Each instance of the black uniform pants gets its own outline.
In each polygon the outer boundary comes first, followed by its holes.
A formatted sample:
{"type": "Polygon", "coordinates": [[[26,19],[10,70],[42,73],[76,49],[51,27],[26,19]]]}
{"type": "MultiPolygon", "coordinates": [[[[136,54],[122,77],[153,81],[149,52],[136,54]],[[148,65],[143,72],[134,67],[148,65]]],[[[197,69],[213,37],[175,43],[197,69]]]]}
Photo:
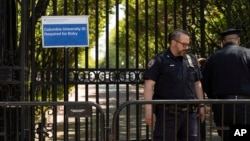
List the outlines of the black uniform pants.
{"type": "Polygon", "coordinates": [[[164,110],[162,109],[158,109],[156,115],[156,120],[154,132],[154,141],[176,141],[174,140],[183,141],[198,141],[198,121],[197,114],[196,112],[192,112],[186,111],[178,112],[178,114],[174,114],[173,112],[169,112],[167,109],[164,113],[164,110]]]}

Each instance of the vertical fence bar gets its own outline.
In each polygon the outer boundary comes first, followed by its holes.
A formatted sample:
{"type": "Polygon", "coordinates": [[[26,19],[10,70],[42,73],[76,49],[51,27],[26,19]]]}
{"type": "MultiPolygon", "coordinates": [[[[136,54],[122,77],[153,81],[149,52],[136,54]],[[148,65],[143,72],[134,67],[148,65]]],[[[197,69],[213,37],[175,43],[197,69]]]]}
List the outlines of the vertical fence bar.
{"type": "MultiPolygon", "coordinates": [[[[20,59],[22,60],[20,66],[21,64],[21,74],[20,72],[21,77],[21,81],[22,83],[20,85],[21,92],[21,96],[20,100],[22,101],[26,101],[28,100],[27,82],[26,84],[28,77],[27,79],[27,75],[28,75],[26,71],[27,71],[26,66],[27,68],[27,55],[26,55],[28,44],[28,34],[29,28],[28,30],[29,22],[29,7],[30,1],[28,0],[26,1],[21,1],[21,6],[22,4],[21,11],[21,16],[22,14],[21,23],[21,47],[20,45],[21,51],[21,55],[20,59]]],[[[22,122],[19,124],[21,125],[20,127],[21,131],[20,140],[26,141],[29,139],[25,136],[26,134],[25,130],[27,129],[29,124],[27,123],[29,122],[28,119],[29,117],[28,112],[26,108],[21,108],[21,120],[18,120],[18,122],[22,122]]],[[[18,125],[17,127],[19,127],[18,125]]]]}

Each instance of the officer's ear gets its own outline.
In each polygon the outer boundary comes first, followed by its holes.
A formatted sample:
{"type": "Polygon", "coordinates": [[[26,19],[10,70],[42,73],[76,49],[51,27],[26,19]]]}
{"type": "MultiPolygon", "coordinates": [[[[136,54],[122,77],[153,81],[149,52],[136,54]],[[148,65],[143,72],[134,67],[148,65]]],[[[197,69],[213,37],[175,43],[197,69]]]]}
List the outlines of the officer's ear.
{"type": "Polygon", "coordinates": [[[237,42],[239,45],[241,44],[240,37],[238,37],[237,42]]]}

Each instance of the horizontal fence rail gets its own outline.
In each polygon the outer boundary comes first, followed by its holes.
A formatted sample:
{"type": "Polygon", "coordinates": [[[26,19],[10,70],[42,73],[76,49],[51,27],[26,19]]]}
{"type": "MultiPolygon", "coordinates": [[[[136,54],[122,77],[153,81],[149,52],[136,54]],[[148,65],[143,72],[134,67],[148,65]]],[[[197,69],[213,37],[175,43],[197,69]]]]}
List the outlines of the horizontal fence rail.
{"type": "MultiPolygon", "coordinates": [[[[244,104],[242,105],[250,104],[250,99],[207,99],[203,100],[154,100],[150,101],[146,100],[136,100],[128,101],[120,105],[115,112],[113,116],[112,126],[110,134],[110,141],[152,141],[153,127],[149,127],[145,124],[144,115],[144,104],[152,104],[153,106],[158,105],[164,105],[162,106],[172,105],[176,106],[181,105],[188,105],[186,106],[204,104],[206,105],[206,114],[205,127],[204,131],[201,131],[203,126],[199,125],[198,129],[206,135],[204,140],[209,141],[217,141],[222,140],[223,136],[219,137],[217,131],[222,130],[229,130],[229,127],[222,125],[218,127],[214,124],[212,106],[215,105],[220,105],[223,107],[228,104],[234,105],[234,108],[230,109],[235,113],[235,106],[239,104],[244,104]]],[[[222,116],[221,118],[223,123],[224,112],[224,108],[221,109],[222,116]]],[[[199,137],[199,141],[203,141],[200,133],[199,137]]]]}
{"type": "MultiPolygon", "coordinates": [[[[221,126],[217,126],[214,124],[212,106],[217,105],[221,105],[223,107],[228,104],[238,105],[239,104],[244,104],[242,105],[250,104],[250,99],[221,99],[217,100],[208,99],[204,100],[154,100],[150,101],[142,100],[132,100],[122,103],[116,110],[112,116],[112,124],[110,128],[105,128],[105,121],[104,117],[105,115],[102,108],[99,104],[92,102],[0,102],[0,109],[4,111],[3,113],[4,115],[9,108],[15,108],[20,110],[20,115],[22,116],[30,112],[38,107],[53,107],[64,106],[64,120],[72,117],[77,119],[78,118],[88,118],[91,126],[95,126],[99,129],[87,128],[89,133],[85,133],[77,139],[76,138],[72,139],[74,140],[106,141],[105,135],[109,135],[108,136],[109,141],[152,141],[153,126],[149,127],[145,124],[144,117],[144,108],[145,104],[160,105],[166,106],[169,105],[188,105],[186,106],[204,104],[206,105],[206,123],[205,136],[207,141],[217,141],[222,140],[218,135],[217,130],[229,130],[229,127],[223,125],[221,126]],[[94,138],[92,137],[85,137],[88,136],[99,136],[94,138]],[[97,131],[100,133],[95,133],[97,131]],[[98,117],[98,120],[95,119],[98,117]]],[[[21,132],[15,135],[19,137],[21,141],[23,136],[25,139],[42,141],[57,140],[73,140],[68,137],[66,138],[55,138],[54,135],[56,135],[57,129],[51,129],[52,134],[51,138],[46,138],[46,133],[41,129],[46,129],[41,125],[45,125],[46,120],[40,122],[41,127],[32,128],[26,128],[19,131],[21,132]],[[34,136],[33,134],[40,134],[39,138],[30,138],[34,136]],[[25,136],[30,136],[28,138],[25,136]]],[[[3,140],[8,140],[6,135],[1,132],[0,136],[5,136],[5,138],[0,138],[3,140]]],[[[23,120],[21,124],[29,123],[29,119],[23,120]]],[[[65,131],[69,131],[70,129],[71,133],[73,128],[69,126],[68,130],[62,130],[65,131]]],[[[222,107],[221,115],[225,112],[222,107]]],[[[232,112],[236,109],[232,108],[232,112]]],[[[200,130],[203,127],[199,126],[200,130]]],[[[201,141],[201,137],[199,137],[201,141]]],[[[74,123],[77,124],[81,123],[74,123]]]]}
{"type": "Polygon", "coordinates": [[[50,141],[54,140],[69,141],[73,140],[77,141],[84,140],[96,140],[105,141],[105,132],[104,125],[105,121],[104,117],[104,113],[101,106],[93,102],[0,102],[1,117],[0,121],[1,125],[1,131],[0,136],[1,140],[5,141],[12,140],[16,140],[27,141],[31,140],[40,141],[50,141]],[[10,126],[16,123],[16,120],[21,120],[22,118],[21,124],[15,130],[17,131],[12,131],[11,127],[6,126],[2,126],[4,124],[8,124],[10,126]],[[33,126],[31,123],[32,115],[38,115],[34,118],[37,122],[33,126]],[[48,111],[44,116],[46,120],[39,120],[44,118],[40,116],[44,109],[48,111]],[[60,107],[64,108],[63,109],[63,115],[60,115],[60,107]],[[65,123],[70,123],[65,127],[61,127],[65,123]],[[76,131],[76,126],[80,126],[79,131],[76,131]],[[15,119],[10,119],[8,118],[15,116],[15,119]],[[60,121],[57,117],[62,116],[60,121]],[[2,127],[8,128],[10,129],[2,129],[2,127]],[[20,117],[29,117],[25,119],[20,117]],[[21,127],[25,127],[25,129],[21,129],[21,127]],[[59,136],[59,129],[61,133],[62,132],[59,136]],[[68,119],[68,122],[64,121],[68,119]],[[66,133],[69,136],[65,136],[66,133]],[[77,137],[76,134],[80,134],[77,137]],[[59,127],[64,128],[63,130],[59,127]],[[67,128],[67,130],[64,129],[67,128]]]}

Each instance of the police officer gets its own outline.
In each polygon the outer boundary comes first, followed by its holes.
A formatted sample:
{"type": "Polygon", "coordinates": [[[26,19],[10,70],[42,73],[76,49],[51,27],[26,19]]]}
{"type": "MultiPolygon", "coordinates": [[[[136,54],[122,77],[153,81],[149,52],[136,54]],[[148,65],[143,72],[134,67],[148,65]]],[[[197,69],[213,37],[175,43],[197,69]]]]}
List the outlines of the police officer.
{"type": "MultiPolygon", "coordinates": [[[[207,61],[202,72],[203,73],[203,77],[202,81],[204,90],[209,98],[224,99],[250,99],[250,50],[246,48],[239,46],[240,42],[240,29],[227,29],[221,33],[222,43],[223,47],[220,49],[207,59],[207,61]]],[[[232,124],[250,124],[250,113],[249,111],[250,107],[243,104],[236,105],[230,104],[225,104],[223,108],[221,104],[215,104],[211,107],[214,113],[214,120],[216,125],[220,127],[223,126],[228,127],[232,124]]],[[[224,141],[228,141],[230,136],[228,130],[218,130],[219,135],[223,138],[224,141]]]]}
{"type": "MultiPolygon", "coordinates": [[[[144,73],[144,77],[145,81],[144,86],[144,100],[160,99],[164,100],[165,99],[203,99],[203,92],[200,81],[201,75],[198,64],[197,59],[192,55],[186,53],[189,49],[190,43],[190,37],[189,33],[184,30],[180,29],[176,29],[169,35],[169,39],[170,47],[157,55],[148,62],[148,67],[144,73]]],[[[154,113],[156,118],[154,131],[153,135],[154,141],[162,141],[166,140],[173,141],[177,140],[182,141],[187,141],[188,139],[191,141],[198,141],[198,124],[197,111],[189,109],[190,113],[186,111],[187,107],[177,108],[178,113],[174,114],[170,107],[166,108],[162,108],[162,107],[157,107],[157,109],[154,113]]],[[[152,105],[148,104],[145,107],[145,116],[146,124],[151,126],[153,121],[152,116],[153,112],[152,105]]],[[[199,109],[199,115],[203,121],[205,117],[205,110],[203,106],[199,109]]]]}

